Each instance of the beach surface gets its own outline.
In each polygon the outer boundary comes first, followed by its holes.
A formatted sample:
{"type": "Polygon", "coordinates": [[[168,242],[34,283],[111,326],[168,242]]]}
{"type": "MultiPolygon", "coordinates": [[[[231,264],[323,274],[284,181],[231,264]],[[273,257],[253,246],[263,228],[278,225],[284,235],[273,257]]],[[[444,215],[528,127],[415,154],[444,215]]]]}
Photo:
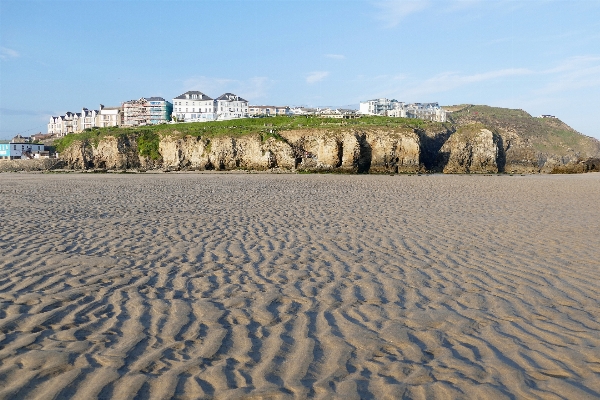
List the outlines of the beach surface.
{"type": "Polygon", "coordinates": [[[600,397],[600,173],[568,176],[374,175],[298,175],[207,173],[123,174],[2,174],[0,183],[0,399],[209,399],[341,398],[346,399],[594,399],[600,397]]]}

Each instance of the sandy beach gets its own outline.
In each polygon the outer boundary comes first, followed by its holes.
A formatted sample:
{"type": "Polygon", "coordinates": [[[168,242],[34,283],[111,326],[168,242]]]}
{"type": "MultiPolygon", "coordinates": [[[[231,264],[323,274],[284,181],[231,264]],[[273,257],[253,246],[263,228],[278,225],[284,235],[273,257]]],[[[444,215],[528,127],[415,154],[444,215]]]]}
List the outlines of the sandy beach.
{"type": "Polygon", "coordinates": [[[132,174],[0,174],[0,399],[243,399],[332,398],[355,399],[600,399],[600,173],[568,176],[531,175],[527,176],[413,175],[387,176],[194,173],[132,174]]]}

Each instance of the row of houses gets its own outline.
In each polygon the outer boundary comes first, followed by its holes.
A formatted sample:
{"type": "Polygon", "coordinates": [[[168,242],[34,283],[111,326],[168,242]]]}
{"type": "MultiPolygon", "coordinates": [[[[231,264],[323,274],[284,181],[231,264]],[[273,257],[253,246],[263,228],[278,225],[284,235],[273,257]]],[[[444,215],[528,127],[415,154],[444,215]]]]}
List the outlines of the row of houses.
{"type": "Polygon", "coordinates": [[[29,159],[50,158],[50,153],[45,150],[45,145],[38,143],[32,143],[28,138],[17,135],[8,143],[0,143],[0,160],[25,159],[29,159]]]}
{"type": "Polygon", "coordinates": [[[84,107],[80,113],[68,112],[60,116],[52,116],[48,124],[48,133],[58,137],[73,133],[81,132],[88,128],[118,126],[134,127],[148,125],[153,125],[171,122],[199,122],[242,118],[249,115],[248,101],[232,93],[226,93],[214,99],[199,91],[189,91],[174,98],[172,103],[161,97],[143,97],[137,100],[124,101],[119,107],[105,107],[101,104],[99,110],[90,110],[84,107]]]}
{"type": "Polygon", "coordinates": [[[249,117],[271,116],[310,115],[331,118],[356,118],[362,115],[382,115],[394,117],[415,118],[440,122],[446,122],[446,112],[436,103],[406,103],[384,98],[361,102],[359,110],[295,107],[283,106],[249,105],[248,101],[233,93],[225,93],[215,99],[199,91],[188,91],[176,97],[170,102],[161,97],[148,97],[124,102],[118,107],[106,107],[102,104],[98,110],[83,108],[80,113],[68,112],[60,116],[52,116],[48,124],[48,133],[58,137],[96,127],[126,126],[131,127],[169,123],[218,121],[249,117]]]}
{"type": "Polygon", "coordinates": [[[364,115],[379,115],[392,117],[415,118],[439,122],[446,122],[446,111],[436,103],[405,103],[394,99],[380,98],[361,102],[359,108],[359,112],[364,115]]]}
{"type": "Polygon", "coordinates": [[[60,116],[51,116],[48,125],[48,134],[60,137],[72,133],[78,133],[88,129],[96,127],[127,126],[136,126],[158,124],[165,123],[170,121],[173,108],[170,102],[161,97],[149,97],[124,102],[118,107],[106,107],[101,104],[98,110],[90,110],[84,107],[80,113],[68,112],[60,116]]]}

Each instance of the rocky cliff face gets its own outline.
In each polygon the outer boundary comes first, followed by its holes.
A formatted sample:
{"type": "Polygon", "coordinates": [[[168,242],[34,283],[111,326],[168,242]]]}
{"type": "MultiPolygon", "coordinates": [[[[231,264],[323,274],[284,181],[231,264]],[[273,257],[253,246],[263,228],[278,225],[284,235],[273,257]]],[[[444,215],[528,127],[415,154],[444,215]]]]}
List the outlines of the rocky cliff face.
{"type": "Polygon", "coordinates": [[[501,169],[498,165],[500,160],[501,139],[499,135],[487,129],[474,127],[465,127],[452,134],[442,147],[439,154],[444,173],[497,173],[501,169]]]}
{"type": "Polygon", "coordinates": [[[335,171],[357,173],[411,173],[425,171],[451,173],[531,173],[561,171],[564,165],[568,171],[593,170],[578,165],[592,158],[600,158],[600,142],[578,133],[560,121],[534,118],[522,111],[479,106],[468,106],[453,113],[449,124],[427,123],[416,129],[390,124],[383,126],[365,124],[333,124],[287,130],[267,130],[267,123],[260,127],[262,133],[242,134],[232,125],[230,135],[184,135],[174,129],[159,139],[154,135],[159,148],[151,147],[154,159],[139,154],[138,141],[142,150],[149,140],[133,133],[116,137],[106,136],[94,144],[88,141],[75,141],[60,155],[69,168],[78,169],[96,168],[109,169],[222,170],[244,169],[253,170],[276,169],[306,171],[335,171]]]}
{"type": "Polygon", "coordinates": [[[52,158],[54,159],[24,159],[4,160],[0,161],[0,172],[17,172],[24,171],[28,172],[39,171],[46,171],[64,168],[65,163],[61,160],[52,158]]]}
{"type": "Polygon", "coordinates": [[[292,148],[286,143],[271,137],[266,140],[262,140],[261,136],[257,134],[237,138],[233,137],[205,138],[188,136],[183,138],[165,137],[160,141],[159,150],[163,159],[163,168],[176,169],[208,170],[213,169],[221,170],[244,169],[261,170],[278,167],[290,169],[294,168],[294,156],[292,148]]]}
{"type": "Polygon", "coordinates": [[[360,173],[369,172],[379,173],[388,172],[416,172],[421,169],[420,156],[420,138],[411,129],[348,129],[336,131],[304,130],[290,131],[283,132],[282,135],[294,150],[296,157],[296,168],[303,170],[337,170],[360,173]]]}
{"type": "Polygon", "coordinates": [[[84,141],[76,141],[60,155],[70,168],[77,169],[99,168],[107,169],[151,168],[201,170],[228,170],[239,169],[262,170],[277,168],[289,170],[300,170],[315,171],[324,170],[356,172],[416,172],[422,169],[420,161],[420,141],[418,135],[408,129],[390,131],[374,130],[355,130],[337,131],[307,130],[287,131],[278,136],[271,136],[264,138],[258,134],[236,137],[228,137],[206,138],[191,136],[182,137],[166,136],[160,140],[159,149],[162,159],[154,162],[138,155],[137,145],[134,137],[128,138],[104,137],[96,146],[84,141]]]}
{"type": "Polygon", "coordinates": [[[87,141],[76,141],[64,151],[60,155],[62,160],[64,160],[69,168],[76,169],[87,169],[91,168],[102,169],[117,169],[144,168],[153,162],[138,155],[137,143],[135,141],[135,137],[121,137],[117,138],[109,136],[99,141],[96,146],[87,141]]]}
{"type": "Polygon", "coordinates": [[[600,157],[600,142],[593,138],[582,135],[557,118],[536,118],[521,110],[484,106],[466,105],[458,108],[449,115],[449,120],[456,129],[476,125],[482,125],[494,131],[499,137],[499,153],[498,167],[500,172],[515,173],[523,173],[552,172],[563,166],[580,164],[589,159],[600,157]]]}

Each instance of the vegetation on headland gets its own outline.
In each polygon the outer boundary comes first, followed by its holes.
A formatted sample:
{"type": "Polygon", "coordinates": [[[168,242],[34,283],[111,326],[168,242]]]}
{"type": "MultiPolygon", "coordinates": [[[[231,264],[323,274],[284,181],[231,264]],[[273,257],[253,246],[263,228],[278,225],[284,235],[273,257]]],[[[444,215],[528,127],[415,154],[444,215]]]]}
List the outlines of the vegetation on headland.
{"type": "Polygon", "coordinates": [[[156,159],[160,158],[158,147],[161,137],[168,136],[182,137],[187,136],[203,137],[208,139],[222,136],[239,137],[252,134],[259,134],[263,142],[271,137],[277,140],[283,140],[279,132],[298,129],[311,129],[334,130],[353,128],[400,128],[421,129],[430,125],[442,126],[442,124],[416,119],[371,116],[354,119],[323,118],[312,116],[280,116],[265,118],[249,118],[221,121],[189,123],[167,124],[137,127],[112,127],[87,129],[80,133],[67,135],[54,141],[54,145],[58,152],[62,152],[76,141],[86,141],[96,146],[102,138],[110,136],[117,138],[127,136],[137,138],[138,150],[141,155],[156,159]]]}
{"type": "Polygon", "coordinates": [[[499,130],[516,133],[524,140],[528,141],[535,150],[541,153],[562,156],[567,155],[571,152],[577,152],[594,154],[600,150],[596,139],[581,134],[557,118],[537,118],[520,109],[512,109],[479,105],[460,105],[462,106],[443,107],[448,110],[453,109],[457,110],[448,114],[448,122],[456,126],[463,126],[468,124],[479,123],[493,130],[499,130]]]}
{"type": "MultiPolygon", "coordinates": [[[[554,165],[581,164],[584,160],[600,157],[600,142],[593,138],[582,135],[556,118],[536,118],[522,110],[470,105],[443,107],[449,111],[447,123],[439,123],[416,119],[370,116],[354,119],[323,118],[315,116],[252,118],[200,123],[183,123],[136,127],[92,128],[78,134],[72,134],[54,141],[57,151],[62,152],[77,141],[82,141],[85,148],[96,147],[105,138],[114,138],[118,140],[119,151],[139,154],[155,167],[161,165],[163,156],[160,149],[164,138],[175,139],[190,137],[202,138],[204,145],[203,156],[211,153],[212,141],[218,138],[238,138],[252,134],[263,143],[273,140],[285,142],[292,147],[294,152],[302,152],[303,142],[291,144],[286,131],[307,131],[308,136],[316,135],[327,140],[339,140],[340,133],[346,131],[381,133],[382,137],[392,138],[414,132],[419,136],[420,163],[426,171],[441,171],[442,165],[450,153],[457,154],[464,152],[465,160],[471,160],[471,140],[484,151],[482,146],[491,146],[488,150],[497,154],[496,162],[500,171],[510,164],[510,171],[540,172],[544,166],[547,173],[554,165]],[[493,143],[479,143],[477,138],[482,129],[489,129],[493,134],[493,143]],[[443,151],[441,147],[449,143],[443,151]]],[[[370,157],[369,144],[364,146],[364,157],[370,157]]],[[[598,166],[594,163],[584,170],[593,170],[598,166]]],[[[342,147],[334,148],[330,151],[342,151],[342,147]]]]}

